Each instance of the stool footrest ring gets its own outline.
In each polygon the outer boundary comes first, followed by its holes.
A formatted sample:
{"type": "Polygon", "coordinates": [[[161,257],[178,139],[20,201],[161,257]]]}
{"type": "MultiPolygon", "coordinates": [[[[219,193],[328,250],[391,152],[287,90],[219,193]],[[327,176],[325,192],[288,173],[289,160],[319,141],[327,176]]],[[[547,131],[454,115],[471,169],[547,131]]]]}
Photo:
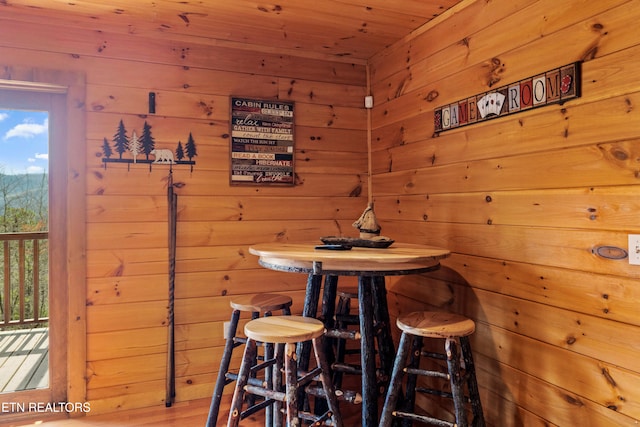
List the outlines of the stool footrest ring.
{"type": "MultiPolygon", "coordinates": [[[[417,392],[434,395],[447,398],[453,398],[453,397],[452,393],[440,390],[425,388],[420,387],[416,387],[415,391],[417,392]]],[[[465,400],[469,401],[469,398],[465,400]]]]}
{"type": "Polygon", "coordinates": [[[360,340],[361,336],[360,331],[351,330],[337,329],[328,329],[325,334],[328,338],[348,339],[353,340],[360,340]]]}
{"type": "MultiPolygon", "coordinates": [[[[248,384],[259,387],[265,387],[266,383],[262,380],[257,378],[248,378],[248,384]]],[[[230,383],[234,381],[237,381],[238,375],[237,373],[232,373],[230,372],[225,375],[228,382],[230,383]]]]}
{"type": "Polygon", "coordinates": [[[300,419],[304,420],[313,424],[310,425],[316,426],[319,425],[334,426],[334,423],[329,419],[334,415],[330,411],[326,412],[320,416],[312,414],[308,412],[300,411],[299,414],[300,419]]]}
{"type": "Polygon", "coordinates": [[[434,359],[443,360],[447,360],[447,358],[446,354],[434,352],[421,351],[421,356],[425,357],[429,357],[434,359]]]}
{"type": "Polygon", "coordinates": [[[273,401],[285,401],[285,393],[274,390],[264,388],[264,387],[248,384],[243,388],[248,392],[254,395],[256,395],[270,399],[273,401]]]}
{"type": "Polygon", "coordinates": [[[419,375],[423,376],[441,378],[446,380],[450,380],[450,375],[447,373],[436,371],[422,369],[416,368],[410,368],[408,367],[403,370],[408,374],[419,375]]]}
{"type": "Polygon", "coordinates": [[[272,399],[267,399],[263,401],[252,406],[248,408],[242,412],[240,418],[243,419],[254,414],[255,413],[268,407],[273,404],[274,400],[272,399]]]}
{"type": "Polygon", "coordinates": [[[316,380],[317,382],[320,378],[317,376],[323,371],[318,367],[316,367],[316,368],[302,375],[297,381],[298,385],[300,386],[304,386],[312,381],[316,380]]]}
{"type": "Polygon", "coordinates": [[[399,418],[409,419],[413,421],[416,421],[441,427],[455,427],[455,424],[453,423],[430,417],[422,415],[412,414],[414,413],[408,413],[400,411],[394,411],[393,415],[399,418]]]}
{"type": "Polygon", "coordinates": [[[344,363],[340,363],[336,362],[332,364],[332,370],[335,372],[339,372],[351,374],[360,375],[362,374],[362,369],[360,365],[356,365],[344,363]]]}

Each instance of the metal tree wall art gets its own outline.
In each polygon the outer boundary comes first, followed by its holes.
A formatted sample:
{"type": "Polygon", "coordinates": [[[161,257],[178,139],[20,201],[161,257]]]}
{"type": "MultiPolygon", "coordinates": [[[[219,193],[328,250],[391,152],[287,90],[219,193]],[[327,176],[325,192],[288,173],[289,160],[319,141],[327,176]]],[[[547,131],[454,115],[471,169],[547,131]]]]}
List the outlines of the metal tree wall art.
{"type": "Polygon", "coordinates": [[[178,141],[175,151],[168,149],[155,147],[155,140],[151,131],[151,126],[145,121],[143,127],[142,133],[139,137],[134,130],[130,136],[128,136],[126,127],[121,119],[112,140],[113,144],[111,146],[106,136],[103,140],[102,147],[102,152],[103,156],[102,161],[106,170],[107,163],[125,163],[129,165],[138,163],[149,164],[150,172],[153,164],[184,165],[190,165],[192,171],[196,161],[192,159],[197,156],[197,151],[195,141],[191,132],[190,132],[186,143],[183,147],[182,141],[178,141]],[[114,153],[119,157],[115,158],[114,153]]]}
{"type": "Polygon", "coordinates": [[[106,170],[107,163],[126,163],[129,169],[131,164],[148,164],[151,172],[153,164],[169,165],[167,184],[168,208],[168,252],[168,306],[167,317],[168,333],[166,387],[165,406],[170,407],[175,399],[175,363],[174,318],[177,224],[177,203],[178,197],[173,188],[180,188],[184,183],[173,183],[173,165],[190,165],[192,171],[195,164],[193,158],[197,156],[197,151],[195,141],[190,131],[185,145],[178,141],[175,151],[165,148],[157,148],[152,134],[151,127],[145,120],[140,136],[133,130],[130,137],[122,120],[120,120],[112,140],[113,145],[110,144],[107,138],[103,138],[102,147],[103,163],[106,170]]]}

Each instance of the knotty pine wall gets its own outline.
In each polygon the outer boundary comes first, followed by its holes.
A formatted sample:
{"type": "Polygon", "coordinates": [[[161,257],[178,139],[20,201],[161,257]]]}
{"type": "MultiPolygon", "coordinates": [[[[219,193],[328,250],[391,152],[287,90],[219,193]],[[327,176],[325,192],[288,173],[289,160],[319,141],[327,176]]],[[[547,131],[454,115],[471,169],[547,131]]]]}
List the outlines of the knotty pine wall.
{"type": "MultiPolygon", "coordinates": [[[[375,106],[373,113],[373,192],[383,234],[400,240],[448,247],[454,252],[436,275],[398,279],[391,284],[390,305],[395,314],[428,306],[464,313],[478,322],[472,342],[485,413],[490,426],[633,426],[640,418],[640,266],[630,266],[627,260],[609,260],[592,253],[599,244],[627,248],[627,233],[640,233],[640,39],[637,24],[640,19],[639,1],[478,0],[468,2],[468,7],[375,56],[370,62],[375,106]],[[553,105],[433,135],[433,108],[576,61],[583,61],[582,96],[563,105],[553,105]]],[[[423,400],[419,403],[437,413],[439,405],[423,400]]]]}
{"type": "Polygon", "coordinates": [[[128,34],[109,28],[82,29],[88,25],[2,12],[0,19],[0,56],[5,64],[1,78],[38,80],[37,72],[24,71],[39,67],[75,71],[86,74],[86,144],[76,148],[86,153],[87,266],[87,342],[86,387],[92,413],[164,404],[167,343],[168,248],[166,191],[168,170],[166,166],[122,165],[111,163],[103,168],[101,148],[103,137],[111,141],[121,119],[129,132],[141,133],[145,120],[151,125],[157,148],[175,149],[178,141],[185,143],[191,131],[199,151],[192,173],[187,165],[173,167],[178,198],[176,304],[175,308],[176,336],[177,402],[210,396],[223,347],[223,322],[230,318],[229,298],[234,295],[268,291],[290,294],[294,300],[293,312],[301,312],[306,279],[305,275],[271,272],[260,267],[247,248],[257,242],[300,240],[318,241],[319,236],[358,233],[351,225],[367,205],[367,162],[366,113],[363,107],[366,81],[365,65],[291,57],[184,42],[180,43],[128,34]],[[250,186],[229,186],[229,96],[296,101],[296,187],[250,186]],[[148,92],[156,92],[157,114],[148,114],[148,92]]]}

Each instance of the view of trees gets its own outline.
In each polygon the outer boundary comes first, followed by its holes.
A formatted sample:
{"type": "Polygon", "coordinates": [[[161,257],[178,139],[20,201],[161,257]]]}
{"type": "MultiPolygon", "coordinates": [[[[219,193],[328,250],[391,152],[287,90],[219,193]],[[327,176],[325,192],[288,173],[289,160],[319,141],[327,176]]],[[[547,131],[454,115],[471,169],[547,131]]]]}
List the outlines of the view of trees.
{"type": "Polygon", "coordinates": [[[0,168],[0,329],[5,315],[5,301],[9,300],[11,320],[19,319],[20,307],[20,294],[19,289],[21,268],[24,272],[24,318],[34,318],[33,296],[34,290],[34,260],[38,259],[39,298],[41,302],[38,317],[48,317],[48,246],[48,239],[38,241],[36,254],[34,251],[33,239],[23,240],[24,252],[20,247],[20,240],[8,239],[9,234],[43,232],[48,232],[48,174],[28,174],[14,175],[4,174],[0,168]],[[7,271],[9,276],[10,289],[7,296],[5,289],[7,271]],[[20,263],[20,252],[24,253],[22,267],[20,263]]]}

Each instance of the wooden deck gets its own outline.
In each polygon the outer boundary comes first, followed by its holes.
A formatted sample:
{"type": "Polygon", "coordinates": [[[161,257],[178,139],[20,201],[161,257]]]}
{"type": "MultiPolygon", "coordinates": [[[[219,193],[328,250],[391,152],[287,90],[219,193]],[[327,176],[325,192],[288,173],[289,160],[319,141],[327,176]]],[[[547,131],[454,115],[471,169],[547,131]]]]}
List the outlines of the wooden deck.
{"type": "Polygon", "coordinates": [[[0,331],[0,393],[48,387],[48,328],[36,328],[32,329],[5,331],[0,331]]]}

